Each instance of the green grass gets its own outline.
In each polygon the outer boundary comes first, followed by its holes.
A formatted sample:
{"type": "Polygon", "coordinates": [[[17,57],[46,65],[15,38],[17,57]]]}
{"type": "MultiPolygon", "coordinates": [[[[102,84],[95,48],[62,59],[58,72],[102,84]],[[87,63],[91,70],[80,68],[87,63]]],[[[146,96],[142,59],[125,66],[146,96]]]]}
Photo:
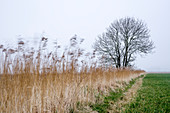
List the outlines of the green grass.
{"type": "Polygon", "coordinates": [[[101,103],[97,103],[93,105],[91,105],[91,106],[94,112],[95,111],[96,111],[100,113],[107,113],[107,109],[111,108],[110,107],[109,101],[110,102],[111,101],[115,101],[122,96],[123,92],[121,89],[117,89],[117,91],[116,92],[112,91],[111,91],[109,96],[104,97],[104,101],[101,103]]]}
{"type": "Polygon", "coordinates": [[[170,111],[170,74],[147,74],[147,76],[143,79],[143,83],[141,89],[139,90],[135,101],[134,101],[128,105],[127,106],[125,112],[128,113],[139,113],[143,112],[148,113],[169,113],[170,111]]]}
{"type": "MultiPolygon", "coordinates": [[[[129,88],[133,87],[132,86],[138,78],[142,77],[144,76],[141,76],[137,78],[130,81],[130,83],[123,89],[125,90],[118,89],[115,91],[111,91],[109,96],[105,96],[104,99],[105,100],[101,103],[95,102],[97,103],[89,106],[94,110],[92,111],[97,111],[99,113],[109,113],[107,112],[110,107],[110,102],[112,101],[116,102],[118,99],[122,97],[124,92],[126,92],[129,88]]],[[[100,94],[99,96],[101,96],[100,94]]]]}

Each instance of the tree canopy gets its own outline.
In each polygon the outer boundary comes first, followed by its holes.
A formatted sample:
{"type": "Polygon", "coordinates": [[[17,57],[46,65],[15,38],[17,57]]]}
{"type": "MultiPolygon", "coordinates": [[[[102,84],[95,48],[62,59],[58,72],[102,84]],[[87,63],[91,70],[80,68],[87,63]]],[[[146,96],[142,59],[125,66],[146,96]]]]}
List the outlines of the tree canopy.
{"type": "Polygon", "coordinates": [[[102,33],[102,35],[98,36],[93,46],[97,53],[101,56],[104,61],[106,65],[110,65],[114,66],[118,68],[122,67],[126,67],[131,66],[133,61],[135,61],[137,54],[146,54],[151,53],[154,47],[154,43],[148,38],[150,38],[149,29],[148,29],[146,24],[142,21],[134,18],[128,17],[125,18],[122,18],[118,20],[116,20],[107,28],[106,32],[102,33]]]}

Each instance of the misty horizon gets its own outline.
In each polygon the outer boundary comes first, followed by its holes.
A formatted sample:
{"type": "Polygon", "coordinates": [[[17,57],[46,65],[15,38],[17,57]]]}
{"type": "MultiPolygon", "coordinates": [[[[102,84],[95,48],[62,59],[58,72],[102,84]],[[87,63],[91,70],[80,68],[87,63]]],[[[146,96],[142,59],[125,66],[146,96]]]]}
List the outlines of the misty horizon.
{"type": "Polygon", "coordinates": [[[145,22],[149,28],[151,37],[150,38],[154,43],[156,48],[152,54],[141,56],[139,55],[134,63],[135,67],[146,70],[148,72],[170,72],[170,53],[167,48],[170,48],[170,34],[169,30],[170,24],[170,16],[169,12],[170,8],[170,3],[168,0],[156,1],[153,0],[149,1],[144,0],[140,2],[134,0],[126,1],[122,0],[118,1],[114,0],[100,0],[88,1],[90,0],[82,1],[75,0],[69,1],[55,1],[51,0],[47,1],[43,0],[36,0],[24,1],[20,0],[12,1],[7,0],[0,2],[0,17],[1,15],[0,24],[0,44],[7,46],[15,47],[17,43],[17,38],[22,38],[26,41],[30,41],[31,44],[39,40],[42,36],[49,38],[49,44],[51,45],[56,39],[61,46],[65,47],[69,43],[69,39],[75,35],[75,34],[79,37],[85,39],[83,44],[81,46],[87,50],[85,51],[93,51],[92,46],[99,35],[103,33],[109,26],[113,21],[123,17],[132,17],[137,18],[145,22]]]}

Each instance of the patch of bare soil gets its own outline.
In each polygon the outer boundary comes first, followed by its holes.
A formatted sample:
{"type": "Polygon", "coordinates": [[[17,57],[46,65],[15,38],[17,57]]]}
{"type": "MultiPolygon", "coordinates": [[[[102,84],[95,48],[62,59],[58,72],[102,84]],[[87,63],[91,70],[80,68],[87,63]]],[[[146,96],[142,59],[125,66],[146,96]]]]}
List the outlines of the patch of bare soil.
{"type": "Polygon", "coordinates": [[[124,111],[125,109],[125,105],[129,104],[134,98],[135,100],[136,94],[138,90],[141,86],[142,84],[142,79],[146,76],[143,77],[138,79],[134,85],[126,92],[124,94],[119,100],[115,102],[111,102],[110,105],[111,103],[111,110],[109,110],[109,113],[120,113],[124,111]]]}

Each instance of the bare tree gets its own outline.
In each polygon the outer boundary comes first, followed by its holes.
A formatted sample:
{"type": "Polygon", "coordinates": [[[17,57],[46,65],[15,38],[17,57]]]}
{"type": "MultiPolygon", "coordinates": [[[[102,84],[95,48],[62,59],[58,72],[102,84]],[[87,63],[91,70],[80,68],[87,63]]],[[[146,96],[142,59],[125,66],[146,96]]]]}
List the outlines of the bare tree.
{"type": "Polygon", "coordinates": [[[122,67],[126,67],[131,66],[131,63],[136,59],[136,55],[138,54],[142,55],[143,54],[147,54],[151,52],[154,47],[153,43],[150,39],[149,41],[150,34],[149,36],[149,31],[145,23],[142,21],[134,18],[126,17],[127,18],[122,18],[113,22],[106,31],[101,35],[97,37],[99,38],[95,41],[94,46],[93,46],[97,53],[103,57],[101,58],[105,60],[106,65],[110,65],[118,67],[116,68],[122,67]]]}

